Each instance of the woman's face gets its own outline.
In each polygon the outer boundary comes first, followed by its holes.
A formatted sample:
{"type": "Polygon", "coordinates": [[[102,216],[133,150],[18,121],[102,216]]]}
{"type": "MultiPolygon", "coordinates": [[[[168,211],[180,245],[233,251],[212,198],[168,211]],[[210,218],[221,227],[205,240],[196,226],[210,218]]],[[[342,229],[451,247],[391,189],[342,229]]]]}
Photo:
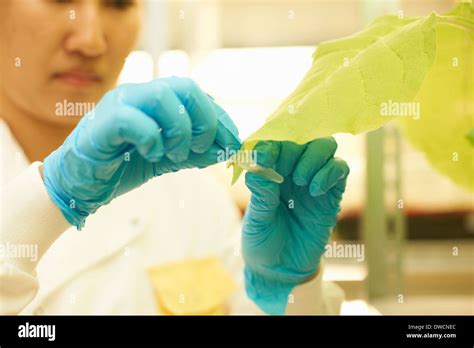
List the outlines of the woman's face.
{"type": "Polygon", "coordinates": [[[98,102],[105,92],[113,88],[127,56],[134,47],[139,34],[141,18],[141,0],[0,0],[0,69],[2,98],[6,98],[21,109],[34,117],[57,124],[75,124],[80,117],[64,117],[72,112],[58,113],[59,104],[79,106],[68,111],[80,110],[79,105],[87,106],[98,102]]]}

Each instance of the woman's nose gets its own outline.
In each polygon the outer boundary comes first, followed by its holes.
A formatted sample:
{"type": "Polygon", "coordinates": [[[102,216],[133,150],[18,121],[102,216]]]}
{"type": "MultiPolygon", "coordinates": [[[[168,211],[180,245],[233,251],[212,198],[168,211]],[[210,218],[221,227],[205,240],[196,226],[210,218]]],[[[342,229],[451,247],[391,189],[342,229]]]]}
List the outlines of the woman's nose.
{"type": "Polygon", "coordinates": [[[65,49],[71,53],[78,53],[86,57],[94,58],[105,53],[107,49],[107,43],[102,21],[100,14],[100,5],[93,1],[85,1],[78,7],[76,11],[70,13],[71,28],[65,41],[65,49]]]}

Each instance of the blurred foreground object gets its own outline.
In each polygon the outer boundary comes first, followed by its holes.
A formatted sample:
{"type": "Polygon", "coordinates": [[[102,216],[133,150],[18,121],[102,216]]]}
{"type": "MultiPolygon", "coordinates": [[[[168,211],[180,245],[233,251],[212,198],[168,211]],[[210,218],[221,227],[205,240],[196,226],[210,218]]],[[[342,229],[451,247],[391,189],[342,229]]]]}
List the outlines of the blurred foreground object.
{"type": "Polygon", "coordinates": [[[231,278],[217,258],[213,257],[198,259],[192,259],[170,263],[148,269],[148,272],[155,290],[157,306],[159,307],[159,311],[166,314],[183,315],[197,315],[226,314],[226,309],[225,304],[234,291],[236,286],[231,278]]]}

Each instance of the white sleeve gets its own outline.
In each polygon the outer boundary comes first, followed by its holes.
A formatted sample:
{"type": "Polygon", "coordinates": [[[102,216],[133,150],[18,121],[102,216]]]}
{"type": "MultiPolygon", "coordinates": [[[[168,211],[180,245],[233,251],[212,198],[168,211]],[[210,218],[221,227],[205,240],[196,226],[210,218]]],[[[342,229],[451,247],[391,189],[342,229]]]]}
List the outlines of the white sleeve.
{"type": "MultiPolygon", "coordinates": [[[[316,277],[309,281],[294,288],[289,297],[285,315],[339,315],[344,297],[344,292],[339,286],[331,282],[326,282],[322,280],[322,271],[316,277]]],[[[261,315],[266,315],[261,309],[246,296],[243,281],[238,286],[238,292],[234,295],[230,304],[230,308],[231,314],[244,315],[254,314],[261,315]]]]}
{"type": "MultiPolygon", "coordinates": [[[[325,266],[322,266],[317,276],[311,280],[294,288],[289,297],[286,312],[287,315],[336,315],[340,314],[341,305],[344,299],[344,292],[336,283],[322,281],[325,266]]],[[[232,277],[237,285],[237,291],[231,299],[229,305],[230,314],[239,315],[249,315],[253,314],[264,315],[265,313],[260,310],[255,303],[248,298],[245,291],[245,286],[243,276],[243,270],[244,264],[240,249],[241,224],[239,224],[239,231],[232,236],[222,255],[228,255],[224,258],[226,267],[230,272],[232,277]],[[233,255],[233,257],[228,256],[233,255]]]]}
{"type": "Polygon", "coordinates": [[[336,315],[340,314],[341,305],[344,299],[344,292],[339,286],[331,282],[326,282],[322,279],[324,271],[324,267],[321,267],[317,276],[311,280],[294,288],[290,295],[286,311],[286,315],[336,315]]]}
{"type": "Polygon", "coordinates": [[[48,195],[39,171],[40,162],[35,162],[1,189],[0,224],[1,228],[0,233],[0,314],[14,314],[20,312],[34,297],[38,289],[38,283],[35,269],[38,262],[50,246],[70,225],[48,195]]]}

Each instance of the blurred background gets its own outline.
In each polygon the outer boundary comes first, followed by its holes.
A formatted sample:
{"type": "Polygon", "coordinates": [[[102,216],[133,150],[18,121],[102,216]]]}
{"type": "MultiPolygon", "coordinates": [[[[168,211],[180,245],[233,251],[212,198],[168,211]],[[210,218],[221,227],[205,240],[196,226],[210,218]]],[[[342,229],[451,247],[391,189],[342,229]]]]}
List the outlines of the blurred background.
{"type": "MultiPolygon", "coordinates": [[[[425,158],[402,139],[391,124],[380,130],[357,136],[339,134],[335,136],[339,144],[337,155],[347,161],[351,170],[340,216],[331,244],[351,248],[363,247],[363,257],[336,257],[328,255],[325,259],[325,278],[339,284],[347,293],[342,314],[474,314],[474,194],[457,186],[430,167],[425,158]]],[[[146,0],[145,24],[140,45],[128,58],[119,82],[144,82],[153,78],[173,75],[192,77],[228,111],[237,125],[243,140],[263,124],[266,118],[297,85],[311,65],[314,48],[322,41],[346,36],[364,28],[371,19],[386,13],[408,16],[423,16],[435,11],[442,14],[454,6],[454,1],[428,0],[371,1],[261,0],[208,0],[184,1],[146,0]]],[[[231,171],[223,164],[208,168],[230,192],[243,214],[250,196],[242,178],[231,188],[231,171]]]]}

